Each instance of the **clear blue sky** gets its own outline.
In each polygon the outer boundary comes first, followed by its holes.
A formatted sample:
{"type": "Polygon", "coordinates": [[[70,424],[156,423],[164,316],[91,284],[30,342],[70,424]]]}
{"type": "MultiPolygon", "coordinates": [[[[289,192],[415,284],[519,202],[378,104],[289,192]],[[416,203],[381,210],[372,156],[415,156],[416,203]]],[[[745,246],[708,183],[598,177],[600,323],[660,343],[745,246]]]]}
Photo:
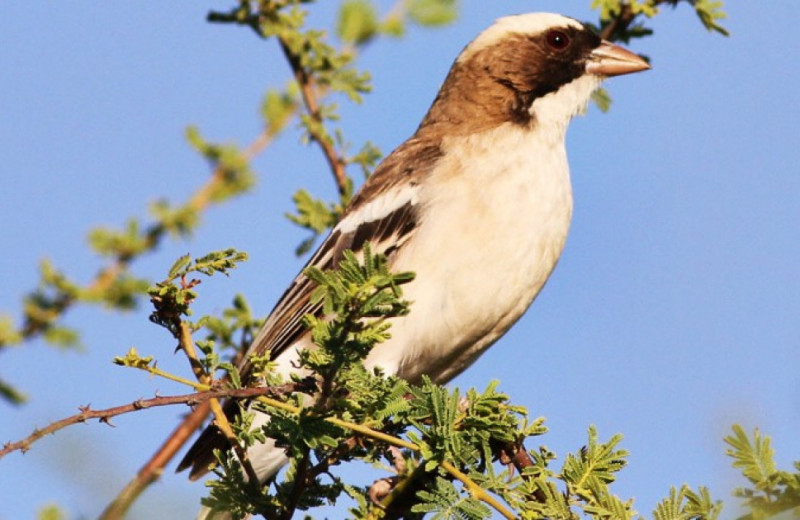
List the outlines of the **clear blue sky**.
{"type": "MultiPolygon", "coordinates": [[[[706,32],[686,5],[656,18],[654,36],[631,47],[653,57],[653,71],[608,82],[615,106],[606,116],[593,109],[573,123],[568,139],[575,195],[574,226],[558,269],[530,311],[509,334],[453,385],[483,387],[493,378],[534,416],[545,415],[552,432],[542,441],[561,455],[585,443],[587,425],[596,423],[603,439],[620,431],[632,456],[615,490],[647,515],[672,484],[709,485],[715,497],[726,499],[740,481],[724,454],[723,438],[733,421],[771,433],[781,464],[800,458],[800,274],[800,168],[799,11],[794,2],[728,1],[730,39],[706,32]]],[[[208,168],[183,142],[183,127],[196,123],[209,138],[246,144],[259,130],[257,106],[267,85],[285,83],[288,74],[273,43],[263,44],[245,30],[205,23],[208,8],[226,9],[232,2],[3,2],[0,11],[0,234],[6,254],[0,255],[0,311],[17,316],[22,295],[37,284],[37,261],[47,256],[78,280],[88,281],[102,263],[86,251],[86,232],[97,224],[120,226],[159,196],[180,202],[207,177],[208,168]]],[[[132,346],[158,357],[162,368],[184,372],[185,364],[167,334],[146,321],[147,308],[125,315],[84,308],[70,312],[65,322],[84,331],[85,351],[60,353],[37,342],[1,354],[0,375],[30,393],[31,403],[16,409],[0,403],[0,442],[16,439],[87,404],[102,408],[181,389],[109,363],[132,346]]],[[[159,279],[176,256],[233,246],[249,252],[252,259],[230,278],[203,283],[198,313],[219,310],[238,292],[246,293],[257,312],[265,314],[301,264],[289,251],[305,235],[282,218],[294,189],[304,185],[320,196],[333,191],[318,149],[298,147],[296,134],[288,133],[255,162],[260,176],[257,190],[234,203],[210,211],[195,239],[170,243],[135,265],[136,273],[159,279]]],[[[173,427],[181,410],[171,409],[120,417],[113,429],[94,423],[71,428],[0,461],[0,520],[30,519],[43,504],[58,502],[73,517],[95,517],[173,427]]],[[[412,30],[405,39],[380,41],[367,50],[361,63],[373,72],[375,91],[361,106],[343,109],[342,127],[354,144],[372,138],[386,153],[411,134],[432,99],[453,58],[469,40],[498,16],[534,10],[557,10],[581,19],[594,19],[586,1],[471,1],[465,1],[460,22],[443,30],[412,30]]],[[[146,494],[130,518],[191,518],[203,488],[169,472],[146,494]]],[[[330,26],[329,10],[313,17],[320,27],[330,26]]],[[[732,498],[724,517],[735,515],[732,498]]]]}

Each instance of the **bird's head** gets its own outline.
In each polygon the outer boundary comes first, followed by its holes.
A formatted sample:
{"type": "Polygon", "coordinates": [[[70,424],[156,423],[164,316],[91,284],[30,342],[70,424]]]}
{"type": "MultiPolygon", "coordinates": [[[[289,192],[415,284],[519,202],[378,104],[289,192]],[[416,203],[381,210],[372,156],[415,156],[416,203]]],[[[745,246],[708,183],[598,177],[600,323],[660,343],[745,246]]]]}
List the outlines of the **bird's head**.
{"type": "Polygon", "coordinates": [[[576,20],[558,14],[534,13],[501,18],[466,46],[453,65],[428,115],[419,129],[423,131],[429,126],[452,133],[471,133],[509,122],[527,126],[550,123],[563,126],[587,104],[591,94],[605,77],[637,72],[650,68],[647,62],[632,52],[603,40],[590,29],[576,20]]]}

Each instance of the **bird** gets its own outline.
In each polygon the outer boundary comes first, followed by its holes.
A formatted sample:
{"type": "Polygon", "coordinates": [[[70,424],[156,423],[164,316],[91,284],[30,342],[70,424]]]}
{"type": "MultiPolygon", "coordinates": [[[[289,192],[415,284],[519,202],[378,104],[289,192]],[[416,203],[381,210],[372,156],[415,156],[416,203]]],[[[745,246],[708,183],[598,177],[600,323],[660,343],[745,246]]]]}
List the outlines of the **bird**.
{"type": "MultiPolygon", "coordinates": [[[[392,319],[391,338],[377,345],[366,357],[364,366],[417,383],[425,376],[438,383],[446,383],[471,365],[525,313],[552,273],[565,246],[573,210],[572,191],[565,142],[568,122],[586,108],[592,94],[606,78],[650,69],[648,62],[634,53],[600,38],[590,27],[570,17],[551,13],[532,13],[501,17],[469,43],[456,58],[433,102],[414,134],[383,160],[350,201],[341,218],[307,263],[324,270],[336,267],[345,250],[362,251],[368,242],[374,252],[385,254],[393,272],[413,271],[416,279],[404,286],[404,297],[413,303],[409,314],[392,319]]],[[[269,355],[284,376],[295,370],[299,351],[313,345],[301,318],[308,313],[320,315],[322,306],[309,298],[316,285],[301,272],[285,290],[247,351],[238,370],[247,373],[249,355],[269,355]]],[[[177,470],[191,468],[190,479],[204,475],[214,461],[212,449],[227,447],[227,442],[214,426],[209,426],[185,455],[177,470]]],[[[285,452],[269,440],[248,448],[248,458],[262,484],[278,472],[287,460],[285,452]]],[[[267,423],[268,415],[259,413],[253,427],[267,423]]],[[[224,518],[206,510],[207,518],[224,518]]]]}

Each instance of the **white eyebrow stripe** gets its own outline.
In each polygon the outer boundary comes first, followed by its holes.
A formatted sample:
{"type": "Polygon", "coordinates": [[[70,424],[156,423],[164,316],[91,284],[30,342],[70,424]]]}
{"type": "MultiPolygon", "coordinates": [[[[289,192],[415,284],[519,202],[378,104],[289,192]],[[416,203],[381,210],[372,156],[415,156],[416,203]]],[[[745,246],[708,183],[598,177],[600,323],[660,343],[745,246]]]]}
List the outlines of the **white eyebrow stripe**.
{"type": "Polygon", "coordinates": [[[555,27],[572,27],[578,29],[583,29],[583,25],[576,20],[559,14],[551,13],[530,13],[525,14],[503,17],[496,20],[494,24],[485,30],[472,41],[467,46],[458,58],[456,62],[463,62],[482,49],[486,48],[498,43],[512,34],[533,35],[541,33],[548,29],[555,27]]]}

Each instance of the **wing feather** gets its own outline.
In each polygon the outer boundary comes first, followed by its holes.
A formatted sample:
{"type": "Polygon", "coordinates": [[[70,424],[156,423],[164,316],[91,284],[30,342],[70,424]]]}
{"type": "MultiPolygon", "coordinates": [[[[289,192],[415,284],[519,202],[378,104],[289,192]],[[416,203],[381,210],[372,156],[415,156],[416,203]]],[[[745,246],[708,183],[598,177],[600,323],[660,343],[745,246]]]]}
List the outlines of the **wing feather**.
{"type": "MultiPolygon", "coordinates": [[[[419,225],[420,203],[416,195],[418,187],[431,172],[442,154],[439,144],[412,138],[387,157],[354,197],[338,225],[330,233],[307,263],[324,270],[336,268],[345,250],[362,251],[365,243],[369,241],[374,251],[388,256],[390,264],[402,247],[414,234],[419,225]]],[[[308,333],[302,322],[303,315],[321,313],[321,305],[311,303],[310,297],[316,285],[300,272],[280,298],[243,358],[239,368],[243,381],[247,381],[250,368],[249,355],[270,353],[271,359],[275,359],[289,348],[302,340],[308,333]]],[[[227,448],[227,441],[215,427],[207,427],[178,466],[178,472],[192,466],[190,477],[196,479],[207,473],[209,464],[214,461],[213,449],[227,448]]],[[[226,413],[231,417],[238,412],[237,403],[229,402],[225,406],[226,413]]]]}

